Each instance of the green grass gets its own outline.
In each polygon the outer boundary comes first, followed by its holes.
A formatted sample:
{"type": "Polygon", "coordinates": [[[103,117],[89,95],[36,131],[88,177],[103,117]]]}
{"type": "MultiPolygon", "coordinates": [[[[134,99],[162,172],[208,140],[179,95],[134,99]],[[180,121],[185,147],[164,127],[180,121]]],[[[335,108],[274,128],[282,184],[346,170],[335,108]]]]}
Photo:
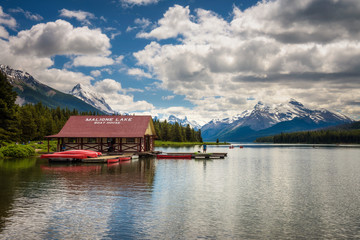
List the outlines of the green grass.
{"type": "Polygon", "coordinates": [[[229,145],[229,143],[223,142],[224,143],[208,142],[180,142],[162,141],[156,140],[155,143],[155,147],[180,147],[189,146],[204,145],[202,144],[211,145],[229,145]]]}

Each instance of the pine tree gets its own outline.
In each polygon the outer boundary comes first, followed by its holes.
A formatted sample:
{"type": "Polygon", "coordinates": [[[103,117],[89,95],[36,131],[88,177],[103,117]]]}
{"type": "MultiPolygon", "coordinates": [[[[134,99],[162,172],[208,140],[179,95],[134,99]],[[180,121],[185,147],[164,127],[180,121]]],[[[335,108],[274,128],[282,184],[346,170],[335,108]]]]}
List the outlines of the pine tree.
{"type": "Polygon", "coordinates": [[[8,142],[12,140],[16,140],[18,131],[17,130],[17,123],[16,114],[17,106],[15,103],[17,95],[13,90],[11,84],[7,80],[5,75],[0,71],[0,146],[4,142],[8,142]]]}

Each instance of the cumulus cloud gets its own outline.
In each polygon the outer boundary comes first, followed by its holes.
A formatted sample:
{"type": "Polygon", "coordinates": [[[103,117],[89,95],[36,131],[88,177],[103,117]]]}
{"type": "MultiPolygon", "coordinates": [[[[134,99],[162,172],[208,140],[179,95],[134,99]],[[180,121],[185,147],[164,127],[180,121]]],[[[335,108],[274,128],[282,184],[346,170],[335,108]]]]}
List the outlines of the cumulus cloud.
{"type": "Polygon", "coordinates": [[[79,10],[75,11],[65,9],[61,9],[63,10],[60,10],[60,16],[70,18],[74,18],[81,22],[82,24],[89,25],[91,24],[89,19],[94,19],[96,18],[95,15],[89,12],[87,12],[79,10]]]}
{"type": "Polygon", "coordinates": [[[95,77],[99,77],[101,75],[101,71],[99,70],[94,70],[90,72],[91,75],[95,77]]]}
{"type": "Polygon", "coordinates": [[[75,28],[69,23],[63,20],[58,20],[54,22],[43,23],[35,25],[29,30],[20,31],[17,36],[10,37],[9,41],[11,49],[15,54],[22,55],[30,55],[42,57],[57,55],[68,55],[72,54],[76,55],[87,54],[102,54],[106,55],[110,54],[109,47],[110,49],[110,39],[98,29],[89,29],[88,26],[75,28]]]}
{"type": "Polygon", "coordinates": [[[307,104],[315,102],[319,105],[332,109],[338,109],[347,103],[349,108],[343,108],[343,113],[351,115],[360,110],[358,105],[349,105],[348,90],[355,99],[359,99],[360,93],[356,93],[351,89],[359,89],[360,49],[359,37],[360,31],[360,2],[356,0],[343,1],[327,0],[308,0],[304,1],[278,0],[276,1],[263,1],[252,7],[243,11],[234,6],[232,18],[226,19],[211,11],[197,9],[192,13],[188,7],[175,5],[167,10],[151,31],[138,33],[136,37],[154,40],[142,50],[133,54],[140,66],[145,67],[152,76],[156,76],[161,82],[162,87],[184,96],[197,107],[208,111],[201,111],[203,118],[210,117],[206,112],[219,111],[226,115],[234,115],[247,108],[251,108],[254,103],[246,99],[250,97],[270,102],[282,101],[293,97],[307,104]],[[172,38],[172,43],[159,41],[172,38]]]}
{"type": "Polygon", "coordinates": [[[78,66],[96,67],[100,67],[114,64],[114,60],[112,58],[101,56],[90,56],[86,55],[88,56],[80,56],[76,57],[73,61],[73,66],[77,67],[78,66]]]}
{"type": "Polygon", "coordinates": [[[78,83],[81,83],[85,85],[89,85],[91,80],[93,80],[92,76],[87,76],[80,72],[75,72],[62,69],[57,69],[54,68],[50,69],[44,69],[40,71],[36,71],[33,73],[31,73],[35,78],[48,85],[54,88],[63,92],[67,92],[72,88],[78,83]]]}
{"type": "Polygon", "coordinates": [[[151,74],[144,72],[144,70],[137,68],[131,68],[127,70],[128,75],[130,75],[140,77],[150,78],[152,77],[151,74]]]}
{"type": "Polygon", "coordinates": [[[63,20],[56,20],[58,21],[38,24],[27,30],[20,31],[17,35],[8,37],[8,40],[0,40],[0,62],[8,65],[16,69],[27,71],[40,81],[50,86],[65,92],[67,92],[77,83],[89,84],[93,78],[82,73],[68,70],[51,68],[54,64],[53,56],[62,55],[70,57],[74,59],[74,65],[79,66],[101,66],[113,64],[114,60],[107,56],[110,54],[110,39],[98,29],[90,29],[87,27],[81,27],[75,28],[69,23],[63,20]]]}
{"type": "Polygon", "coordinates": [[[154,109],[154,107],[152,104],[145,101],[135,101],[133,95],[126,94],[127,90],[122,88],[121,83],[118,82],[112,79],[104,79],[104,80],[96,82],[94,85],[95,90],[102,95],[108,104],[116,111],[121,112],[144,111],[148,111],[154,109]]]}

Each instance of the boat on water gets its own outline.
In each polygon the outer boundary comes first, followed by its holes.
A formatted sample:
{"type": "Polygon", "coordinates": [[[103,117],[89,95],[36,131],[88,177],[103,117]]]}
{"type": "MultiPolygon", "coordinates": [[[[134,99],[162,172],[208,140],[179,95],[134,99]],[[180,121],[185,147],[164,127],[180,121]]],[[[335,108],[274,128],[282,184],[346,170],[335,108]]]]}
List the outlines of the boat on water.
{"type": "Polygon", "coordinates": [[[128,157],[120,157],[118,158],[120,162],[121,161],[128,161],[132,159],[130,156],[126,156],[128,157]]]}
{"type": "Polygon", "coordinates": [[[157,157],[159,159],[191,159],[192,157],[192,155],[191,154],[181,155],[174,155],[162,154],[158,154],[157,157]]]}
{"type": "Polygon", "coordinates": [[[102,154],[101,153],[89,150],[70,150],[68,151],[56,152],[49,154],[43,154],[39,157],[43,159],[45,158],[49,159],[51,161],[75,161],[88,158],[96,158],[100,156],[102,154]]]}
{"type": "Polygon", "coordinates": [[[39,157],[43,159],[45,158],[50,159],[82,159],[88,158],[89,157],[85,154],[79,153],[69,153],[65,154],[54,153],[50,154],[43,154],[39,157]]]}
{"type": "Polygon", "coordinates": [[[62,154],[84,154],[88,157],[97,157],[102,155],[102,153],[100,152],[98,152],[90,150],[70,150],[66,151],[57,152],[55,153],[62,154]]]}
{"type": "Polygon", "coordinates": [[[115,163],[119,162],[119,159],[117,158],[113,159],[108,159],[107,161],[108,165],[110,163],[115,163]]]}

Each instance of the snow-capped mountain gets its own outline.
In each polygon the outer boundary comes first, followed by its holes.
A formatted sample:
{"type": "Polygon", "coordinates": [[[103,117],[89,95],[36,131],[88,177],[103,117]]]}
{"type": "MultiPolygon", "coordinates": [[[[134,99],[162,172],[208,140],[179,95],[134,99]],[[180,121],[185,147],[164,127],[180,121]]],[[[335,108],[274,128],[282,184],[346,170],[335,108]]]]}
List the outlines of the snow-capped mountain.
{"type": "Polygon", "coordinates": [[[309,130],[323,127],[352,122],[353,120],[344,115],[324,109],[315,110],[305,107],[303,104],[291,98],[288,102],[275,105],[268,105],[260,101],[254,107],[253,111],[245,111],[242,113],[231,118],[213,120],[206,124],[201,128],[204,140],[213,140],[217,138],[222,138],[223,140],[234,141],[254,140],[254,137],[264,134],[270,135],[274,132],[279,132],[309,130]]]}
{"type": "Polygon", "coordinates": [[[80,83],[79,82],[69,93],[72,95],[80,99],[98,109],[109,114],[115,113],[114,112],[111,108],[106,102],[104,98],[99,94],[95,92],[96,91],[91,88],[91,86],[86,86],[80,83]]]}
{"type": "Polygon", "coordinates": [[[59,107],[61,108],[76,109],[81,112],[86,112],[90,111],[93,112],[99,111],[98,109],[71,95],[61,92],[42,83],[36,79],[28,73],[21,70],[17,70],[5,65],[0,64],[0,71],[6,75],[7,79],[12,86],[14,91],[16,91],[17,95],[16,103],[19,105],[31,104],[35,104],[40,102],[44,105],[51,108],[55,108],[59,107]]]}
{"type": "Polygon", "coordinates": [[[173,115],[171,115],[168,117],[163,116],[159,115],[162,117],[156,116],[155,115],[154,120],[166,121],[171,124],[175,124],[176,122],[180,124],[181,124],[181,126],[185,127],[189,124],[191,128],[195,129],[196,131],[200,129],[201,127],[202,126],[195,121],[190,121],[186,116],[183,118],[179,118],[173,115]]]}
{"type": "Polygon", "coordinates": [[[187,126],[189,124],[192,129],[197,130],[201,128],[201,124],[200,126],[196,121],[192,121],[188,120],[186,116],[182,119],[177,117],[173,115],[170,115],[167,120],[169,124],[175,124],[175,121],[183,126],[187,126]]]}

